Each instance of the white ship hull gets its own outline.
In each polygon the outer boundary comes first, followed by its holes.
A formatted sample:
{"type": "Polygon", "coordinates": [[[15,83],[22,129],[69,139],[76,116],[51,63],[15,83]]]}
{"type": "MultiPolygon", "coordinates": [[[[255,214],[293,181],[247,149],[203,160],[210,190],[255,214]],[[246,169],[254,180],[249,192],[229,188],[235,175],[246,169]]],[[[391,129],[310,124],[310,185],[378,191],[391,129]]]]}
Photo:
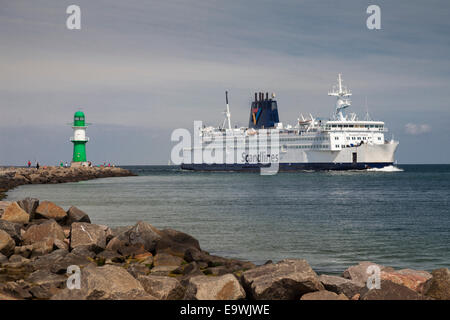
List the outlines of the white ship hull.
{"type": "MultiPolygon", "coordinates": [[[[279,170],[284,171],[307,170],[362,170],[370,168],[382,168],[393,164],[395,152],[398,145],[398,141],[393,141],[382,144],[375,144],[371,145],[367,144],[356,147],[347,148],[338,151],[322,150],[321,151],[311,150],[289,149],[284,152],[280,152],[279,170]]],[[[210,164],[202,163],[182,164],[181,168],[187,170],[212,171],[251,171],[258,170],[262,167],[270,166],[269,164],[257,162],[253,163],[249,162],[238,162],[234,163],[216,163],[210,164]]]]}

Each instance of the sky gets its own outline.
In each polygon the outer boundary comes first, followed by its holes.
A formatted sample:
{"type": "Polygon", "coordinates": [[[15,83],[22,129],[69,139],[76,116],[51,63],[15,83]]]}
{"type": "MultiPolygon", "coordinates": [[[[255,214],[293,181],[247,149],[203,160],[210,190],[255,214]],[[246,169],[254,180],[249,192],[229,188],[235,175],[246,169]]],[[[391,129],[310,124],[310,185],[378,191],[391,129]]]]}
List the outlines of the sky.
{"type": "Polygon", "coordinates": [[[73,146],[69,140],[73,133],[69,125],[76,110],[83,110],[89,123],[87,151],[88,159],[95,163],[108,162],[122,165],[145,164],[167,164],[174,143],[170,141],[171,132],[179,127],[192,130],[194,120],[201,120],[208,125],[219,125],[223,121],[225,105],[225,90],[229,91],[232,125],[246,126],[254,91],[276,92],[281,122],[293,125],[301,113],[326,118],[333,112],[335,99],[327,96],[339,73],[353,93],[351,111],[363,118],[367,109],[373,119],[384,121],[389,129],[386,137],[401,141],[395,157],[399,163],[450,163],[450,2],[446,0],[415,1],[409,0],[384,1],[286,0],[271,1],[261,0],[118,1],[114,0],[54,0],[12,1],[0,0],[0,165],[23,165],[29,160],[51,165],[71,160],[73,146]],[[76,3],[81,9],[81,30],[68,30],[66,7],[76,3]],[[369,30],[366,25],[368,5],[377,4],[381,10],[381,30],[369,30]]]}

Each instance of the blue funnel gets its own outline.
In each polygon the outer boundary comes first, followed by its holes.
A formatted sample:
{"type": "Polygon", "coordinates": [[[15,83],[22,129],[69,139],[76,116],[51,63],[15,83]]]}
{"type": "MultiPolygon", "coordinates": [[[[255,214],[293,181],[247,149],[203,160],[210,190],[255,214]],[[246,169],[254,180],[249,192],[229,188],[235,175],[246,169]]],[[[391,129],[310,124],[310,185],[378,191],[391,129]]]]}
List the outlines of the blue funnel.
{"type": "Polygon", "coordinates": [[[277,105],[277,101],[268,98],[268,92],[264,98],[264,93],[259,93],[259,97],[255,92],[255,101],[252,102],[249,123],[249,128],[259,129],[266,128],[271,128],[275,127],[275,124],[279,122],[279,118],[277,105]]]}

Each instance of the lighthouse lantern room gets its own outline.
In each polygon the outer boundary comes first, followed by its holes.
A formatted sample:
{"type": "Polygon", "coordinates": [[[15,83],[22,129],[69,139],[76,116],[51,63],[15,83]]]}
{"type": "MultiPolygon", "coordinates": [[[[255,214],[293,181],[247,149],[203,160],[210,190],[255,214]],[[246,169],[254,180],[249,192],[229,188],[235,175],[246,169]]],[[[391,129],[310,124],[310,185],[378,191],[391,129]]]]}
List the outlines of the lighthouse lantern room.
{"type": "Polygon", "coordinates": [[[71,124],[74,131],[73,136],[70,140],[73,144],[73,156],[71,166],[87,166],[88,164],[86,160],[86,143],[90,140],[86,135],[86,129],[88,125],[85,121],[85,114],[81,111],[77,111],[74,115],[74,120],[72,124],[71,124]]]}

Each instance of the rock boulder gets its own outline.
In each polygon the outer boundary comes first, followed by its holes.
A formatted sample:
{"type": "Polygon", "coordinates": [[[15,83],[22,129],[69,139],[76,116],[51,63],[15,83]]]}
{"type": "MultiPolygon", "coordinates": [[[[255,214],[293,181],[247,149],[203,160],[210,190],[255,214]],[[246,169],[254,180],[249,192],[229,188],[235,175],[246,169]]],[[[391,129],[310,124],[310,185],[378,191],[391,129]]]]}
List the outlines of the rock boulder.
{"type": "Polygon", "coordinates": [[[15,247],[15,243],[14,241],[6,231],[0,230],[0,253],[7,257],[11,256],[14,252],[15,247]]]}
{"type": "Polygon", "coordinates": [[[194,248],[188,248],[185,253],[184,259],[188,262],[192,262],[194,261],[200,264],[204,264],[208,267],[218,267],[220,266],[225,268],[227,273],[232,273],[236,271],[245,271],[253,268],[256,266],[250,262],[224,258],[222,257],[211,255],[204,251],[194,248]]]}
{"type": "Polygon", "coordinates": [[[184,261],[182,258],[165,253],[159,253],[154,256],[153,262],[154,266],[173,266],[174,268],[175,269],[179,267],[184,261]]]}
{"type": "Polygon", "coordinates": [[[365,285],[360,282],[336,276],[326,275],[320,275],[319,278],[320,282],[322,283],[326,290],[333,292],[337,294],[343,294],[350,298],[359,293],[365,288],[365,285]]]}
{"type": "Polygon", "coordinates": [[[300,300],[349,300],[347,296],[343,294],[336,294],[336,293],[324,290],[320,290],[322,291],[318,291],[309,293],[303,295],[300,300]]]}
{"type": "Polygon", "coordinates": [[[0,201],[0,219],[2,215],[3,214],[5,209],[13,203],[9,201],[0,201]]]}
{"type": "Polygon", "coordinates": [[[52,273],[47,270],[38,270],[31,274],[25,281],[30,284],[31,288],[29,290],[33,297],[37,299],[48,299],[55,294],[61,289],[65,288],[67,279],[66,275],[59,275],[52,273]]]}
{"type": "Polygon", "coordinates": [[[34,271],[41,270],[50,270],[56,265],[57,265],[63,261],[64,261],[64,258],[70,253],[66,250],[62,249],[59,249],[54,251],[49,254],[43,256],[39,256],[32,261],[31,263],[34,270],[34,271]]]}
{"type": "Polygon", "coordinates": [[[63,230],[56,221],[52,219],[53,220],[47,220],[41,224],[33,225],[28,228],[23,235],[23,241],[25,245],[33,244],[35,242],[44,240],[46,238],[50,238],[57,239],[62,241],[66,238],[63,230]]]}
{"type": "Polygon", "coordinates": [[[76,222],[72,223],[71,227],[70,248],[73,249],[79,246],[88,246],[93,245],[103,249],[106,247],[106,232],[105,227],[85,222],[76,222]]]}
{"type": "Polygon", "coordinates": [[[69,225],[70,225],[75,222],[80,222],[91,223],[91,221],[89,217],[85,212],[81,210],[76,207],[73,206],[69,208],[69,210],[67,212],[67,217],[66,224],[69,225]]]}
{"type": "Polygon", "coordinates": [[[20,224],[7,221],[3,220],[0,220],[0,230],[2,230],[6,232],[12,237],[16,244],[16,246],[20,244],[22,240],[21,233],[22,225],[20,224]]]}
{"type": "Polygon", "coordinates": [[[0,296],[2,296],[2,294],[13,297],[17,299],[28,299],[32,298],[32,296],[29,291],[26,284],[22,281],[14,282],[10,281],[5,283],[0,284],[0,296]]]}
{"type": "Polygon", "coordinates": [[[196,276],[189,279],[186,289],[185,299],[190,300],[237,300],[245,298],[245,292],[239,282],[234,275],[229,274],[217,277],[205,276],[196,276]]]}
{"type": "Polygon", "coordinates": [[[424,295],[433,299],[442,300],[450,300],[450,272],[448,268],[443,268],[432,271],[432,278],[427,281],[424,286],[424,295]]]}
{"type": "Polygon", "coordinates": [[[364,262],[359,262],[359,264],[354,266],[352,266],[347,269],[343,272],[343,277],[360,283],[364,285],[366,284],[367,280],[370,275],[367,271],[370,266],[376,266],[380,268],[380,271],[385,269],[385,267],[368,261],[362,261],[364,262]]]}
{"type": "Polygon", "coordinates": [[[54,219],[58,222],[64,222],[67,217],[67,213],[60,207],[53,203],[49,201],[42,201],[36,209],[35,214],[36,218],[54,219]]]}
{"type": "Polygon", "coordinates": [[[381,280],[388,280],[393,282],[407,287],[419,293],[423,293],[423,286],[427,280],[433,276],[431,274],[425,271],[420,271],[409,269],[404,269],[396,271],[381,271],[381,280]]]}
{"type": "Polygon", "coordinates": [[[198,240],[187,234],[182,232],[171,229],[165,229],[160,231],[161,237],[157,243],[155,248],[156,252],[164,252],[181,257],[184,257],[186,250],[191,248],[201,250],[198,240]]]}
{"type": "Polygon", "coordinates": [[[260,300],[264,299],[269,300],[298,300],[304,294],[325,289],[321,283],[317,275],[308,264],[306,260],[287,259],[275,264],[269,264],[257,267],[253,269],[246,271],[242,274],[242,282],[246,291],[250,298],[260,300]]]}
{"type": "Polygon", "coordinates": [[[402,285],[393,282],[388,280],[381,280],[380,289],[372,289],[364,288],[360,296],[360,300],[423,300],[423,296],[416,292],[402,285]]]}
{"type": "Polygon", "coordinates": [[[107,246],[107,249],[115,251],[120,252],[127,250],[126,247],[135,246],[142,246],[146,251],[151,252],[155,250],[157,242],[161,239],[161,232],[157,229],[151,225],[145,222],[140,221],[131,228],[128,229],[111,239],[107,246]]]}
{"type": "Polygon", "coordinates": [[[141,275],[137,279],[141,284],[145,290],[145,291],[159,300],[179,300],[183,298],[185,294],[185,289],[180,283],[177,279],[170,277],[149,275],[145,276],[141,275]]]}
{"type": "Polygon", "coordinates": [[[48,237],[36,242],[32,243],[31,258],[33,258],[39,256],[45,255],[52,252],[54,247],[54,238],[52,238],[48,237]]]}
{"type": "Polygon", "coordinates": [[[146,292],[138,280],[137,280],[121,267],[108,265],[97,267],[91,265],[81,270],[81,284],[80,289],[75,290],[71,290],[67,288],[62,290],[51,298],[53,300],[154,300],[155,298],[146,292]]]}
{"type": "MultiPolygon", "coordinates": [[[[72,265],[76,265],[80,267],[81,268],[83,268],[90,265],[95,266],[96,264],[92,258],[81,255],[76,254],[71,252],[66,255],[50,266],[50,271],[54,273],[61,274],[65,274],[67,270],[68,267],[72,265]]],[[[59,249],[62,250],[64,249],[59,249]]]]}
{"type": "Polygon", "coordinates": [[[26,212],[15,202],[14,202],[7,206],[4,210],[1,219],[7,221],[15,223],[24,224],[28,223],[30,219],[30,215],[26,212]]]}
{"type": "Polygon", "coordinates": [[[28,197],[24,199],[17,201],[18,205],[26,212],[30,215],[30,219],[34,219],[35,214],[36,210],[39,205],[39,200],[35,198],[30,198],[28,197]]]}

